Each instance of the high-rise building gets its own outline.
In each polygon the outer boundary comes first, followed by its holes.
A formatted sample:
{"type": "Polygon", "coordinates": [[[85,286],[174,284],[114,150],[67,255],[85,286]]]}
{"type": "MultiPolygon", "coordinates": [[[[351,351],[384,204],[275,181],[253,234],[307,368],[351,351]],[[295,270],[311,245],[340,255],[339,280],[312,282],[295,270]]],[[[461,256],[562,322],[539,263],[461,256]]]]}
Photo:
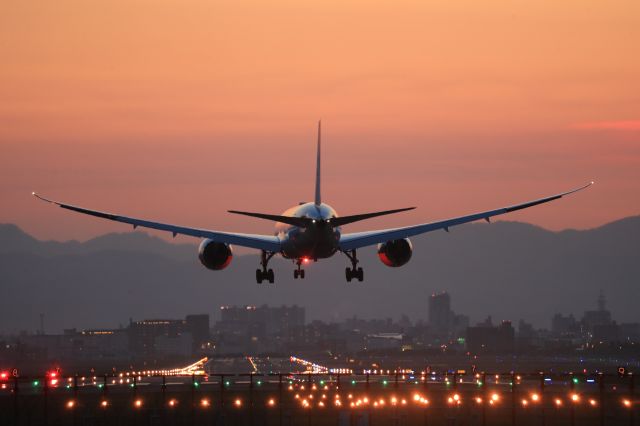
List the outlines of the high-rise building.
{"type": "Polygon", "coordinates": [[[586,330],[593,331],[594,327],[599,326],[608,326],[612,324],[612,319],[611,312],[606,309],[606,300],[603,292],[601,289],[597,302],[598,309],[594,311],[585,311],[583,317],[582,322],[586,329],[586,330]]]}
{"type": "Polygon", "coordinates": [[[451,309],[451,300],[450,295],[446,292],[432,294],[429,300],[429,313],[428,311],[429,324],[435,333],[442,334],[448,334],[451,328],[453,316],[451,309]]]}
{"type": "Polygon", "coordinates": [[[192,335],[193,341],[193,352],[195,353],[205,344],[210,340],[210,319],[208,314],[193,314],[191,315],[187,315],[185,319],[185,329],[192,335]]]}

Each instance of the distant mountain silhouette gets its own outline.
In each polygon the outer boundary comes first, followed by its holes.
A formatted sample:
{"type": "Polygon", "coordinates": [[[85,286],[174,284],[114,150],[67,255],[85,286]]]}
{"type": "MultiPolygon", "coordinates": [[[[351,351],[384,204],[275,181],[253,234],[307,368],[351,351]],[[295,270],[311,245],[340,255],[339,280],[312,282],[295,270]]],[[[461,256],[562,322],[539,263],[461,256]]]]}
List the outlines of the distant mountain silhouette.
{"type": "Polygon", "coordinates": [[[130,320],[154,317],[173,318],[192,313],[210,313],[214,319],[221,304],[297,304],[307,307],[308,319],[342,319],[355,315],[362,317],[398,317],[405,313],[413,319],[426,319],[429,294],[445,289],[451,293],[455,312],[470,315],[473,323],[490,314],[496,319],[526,320],[547,328],[552,314],[559,312],[581,315],[584,310],[594,309],[598,291],[603,289],[615,319],[622,322],[640,321],[637,303],[640,286],[640,220],[639,216],[620,220],[592,230],[552,232],[531,225],[515,222],[479,223],[453,228],[450,233],[436,232],[413,238],[414,252],[412,260],[402,268],[387,268],[378,261],[374,247],[359,251],[366,282],[346,284],[343,273],[348,260],[342,255],[308,266],[306,280],[293,280],[293,263],[278,258],[271,261],[276,274],[276,285],[256,284],[254,278],[259,259],[254,255],[236,256],[228,269],[219,272],[207,271],[197,260],[197,239],[191,244],[173,244],[141,232],[108,234],[83,243],[38,241],[13,225],[0,225],[0,333],[36,330],[41,312],[45,314],[45,327],[48,332],[58,332],[65,328],[116,327],[130,320]]]}

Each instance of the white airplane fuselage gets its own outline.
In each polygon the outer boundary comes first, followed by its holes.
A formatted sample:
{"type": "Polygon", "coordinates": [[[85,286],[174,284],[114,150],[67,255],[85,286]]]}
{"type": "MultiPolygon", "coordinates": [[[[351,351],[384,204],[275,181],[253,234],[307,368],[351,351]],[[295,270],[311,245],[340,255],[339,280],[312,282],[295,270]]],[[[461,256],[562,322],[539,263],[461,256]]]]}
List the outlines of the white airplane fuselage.
{"type": "Polygon", "coordinates": [[[283,212],[282,216],[313,219],[310,226],[304,228],[283,223],[276,223],[276,236],[280,239],[282,248],[281,255],[289,259],[318,259],[331,257],[338,251],[340,238],[340,227],[332,227],[329,221],[338,217],[336,212],[330,205],[323,203],[316,205],[313,201],[292,207],[283,212]]]}

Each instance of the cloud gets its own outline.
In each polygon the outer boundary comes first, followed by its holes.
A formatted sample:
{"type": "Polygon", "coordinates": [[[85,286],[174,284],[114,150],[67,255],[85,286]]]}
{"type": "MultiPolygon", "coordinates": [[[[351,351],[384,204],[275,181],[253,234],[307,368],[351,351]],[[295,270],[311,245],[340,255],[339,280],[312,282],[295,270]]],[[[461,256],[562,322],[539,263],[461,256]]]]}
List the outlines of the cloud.
{"type": "Polygon", "coordinates": [[[634,131],[640,131],[640,120],[622,120],[618,121],[602,121],[579,123],[575,124],[571,126],[572,128],[589,130],[593,129],[606,130],[634,131]]]}

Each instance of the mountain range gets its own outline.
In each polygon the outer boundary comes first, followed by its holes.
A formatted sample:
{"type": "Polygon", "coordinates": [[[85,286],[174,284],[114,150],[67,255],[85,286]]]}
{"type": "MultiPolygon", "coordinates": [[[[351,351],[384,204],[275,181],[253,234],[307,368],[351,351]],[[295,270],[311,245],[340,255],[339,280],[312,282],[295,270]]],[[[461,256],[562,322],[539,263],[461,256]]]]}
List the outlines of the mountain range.
{"type": "Polygon", "coordinates": [[[346,283],[343,272],[349,261],[341,255],[307,266],[306,280],[293,280],[293,262],[274,257],[270,265],[276,272],[276,283],[257,285],[254,278],[259,256],[252,254],[236,255],[228,269],[218,272],[206,270],[197,259],[197,240],[177,244],[140,232],[107,234],[85,242],[58,242],[37,240],[12,224],[0,224],[0,334],[39,329],[39,315],[44,314],[46,332],[59,332],[65,328],[116,327],[127,324],[130,318],[180,318],[190,313],[209,313],[215,321],[221,305],[295,304],[306,307],[308,320],[341,320],[349,317],[376,318],[408,316],[414,320],[427,319],[430,294],[446,290],[451,294],[453,311],[471,316],[472,324],[492,314],[494,321],[523,319],[539,327],[548,327],[554,313],[573,314],[580,318],[583,311],[595,309],[599,291],[604,290],[608,308],[618,322],[638,322],[640,316],[640,216],[633,216],[590,230],[552,232],[529,224],[514,222],[476,223],[453,228],[450,233],[442,232],[431,233],[412,239],[414,251],[412,260],[402,268],[388,268],[379,261],[374,247],[358,251],[365,272],[365,282],[346,283]]]}

